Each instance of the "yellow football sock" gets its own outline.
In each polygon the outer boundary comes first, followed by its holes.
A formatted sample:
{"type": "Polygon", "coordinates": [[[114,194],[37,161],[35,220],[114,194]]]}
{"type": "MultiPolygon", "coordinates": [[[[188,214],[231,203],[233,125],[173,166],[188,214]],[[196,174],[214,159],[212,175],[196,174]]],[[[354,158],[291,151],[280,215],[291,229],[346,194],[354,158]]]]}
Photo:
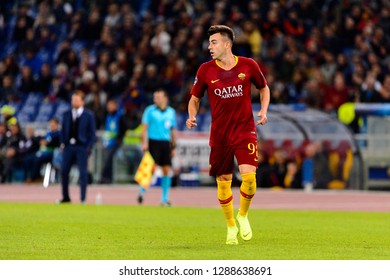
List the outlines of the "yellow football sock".
{"type": "Polygon", "coordinates": [[[242,216],[246,216],[251,203],[253,197],[256,191],[257,184],[256,183],[256,175],[255,171],[250,173],[242,174],[242,183],[240,187],[240,205],[239,214],[242,216]]]}
{"type": "Polygon", "coordinates": [[[233,196],[231,188],[231,180],[227,181],[221,181],[217,180],[218,192],[218,198],[221,208],[222,211],[224,215],[228,226],[235,226],[234,213],[233,200],[233,196]]]}

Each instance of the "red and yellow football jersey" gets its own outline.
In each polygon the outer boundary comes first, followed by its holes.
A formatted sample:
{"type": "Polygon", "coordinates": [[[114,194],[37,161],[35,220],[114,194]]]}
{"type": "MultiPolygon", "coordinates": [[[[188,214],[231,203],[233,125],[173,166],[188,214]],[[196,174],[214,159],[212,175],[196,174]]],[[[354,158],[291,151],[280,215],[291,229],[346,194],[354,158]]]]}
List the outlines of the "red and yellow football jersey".
{"type": "Polygon", "coordinates": [[[267,83],[257,63],[252,58],[236,57],[236,64],[231,70],[225,70],[219,66],[216,59],[202,64],[198,70],[191,94],[199,98],[204,96],[206,90],[210,104],[212,120],[210,134],[210,146],[223,145],[231,145],[236,144],[241,140],[251,138],[257,138],[256,129],[253,114],[251,100],[251,86],[252,82],[258,90],[265,87],[267,83]]]}

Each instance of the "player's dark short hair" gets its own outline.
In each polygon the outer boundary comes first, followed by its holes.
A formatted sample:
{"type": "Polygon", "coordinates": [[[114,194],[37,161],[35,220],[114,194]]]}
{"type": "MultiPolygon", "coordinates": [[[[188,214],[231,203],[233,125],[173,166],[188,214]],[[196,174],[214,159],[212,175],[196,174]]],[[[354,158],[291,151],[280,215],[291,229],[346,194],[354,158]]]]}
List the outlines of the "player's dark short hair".
{"type": "Polygon", "coordinates": [[[233,44],[235,37],[234,31],[229,27],[224,25],[214,25],[210,27],[208,31],[208,35],[210,36],[214,34],[219,33],[223,36],[224,36],[228,37],[231,41],[233,44]]]}

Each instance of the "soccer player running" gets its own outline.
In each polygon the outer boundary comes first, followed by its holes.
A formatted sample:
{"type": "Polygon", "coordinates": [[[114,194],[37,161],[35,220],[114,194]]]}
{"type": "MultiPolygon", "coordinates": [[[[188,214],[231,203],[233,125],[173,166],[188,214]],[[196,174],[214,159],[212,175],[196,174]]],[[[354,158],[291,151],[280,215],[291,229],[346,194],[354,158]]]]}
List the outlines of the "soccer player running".
{"type": "Polygon", "coordinates": [[[238,244],[237,236],[239,232],[242,239],[248,242],[252,237],[252,230],[248,218],[248,211],[256,190],[256,169],[258,165],[257,134],[251,101],[251,84],[255,85],[260,94],[261,110],[256,114],[259,118],[256,123],[263,125],[267,123],[266,115],[270,100],[270,92],[265,79],[257,63],[252,59],[233,55],[232,50],[234,39],[234,32],[230,27],[222,25],[215,25],[210,27],[208,31],[209,39],[209,50],[213,60],[203,63],[198,70],[192,90],[188,106],[189,117],[186,122],[186,126],[191,129],[197,125],[196,118],[201,100],[206,89],[210,105],[212,119],[210,133],[210,175],[216,177],[218,199],[227,223],[227,237],[226,244],[238,244]],[[234,156],[237,161],[242,179],[242,183],[240,187],[240,205],[237,217],[239,229],[234,218],[233,196],[231,188],[232,177],[234,166],[234,156]]]}
{"type": "MultiPolygon", "coordinates": [[[[153,100],[154,104],[147,106],[142,117],[142,148],[144,152],[149,151],[154,160],[156,165],[162,168],[163,175],[161,179],[161,187],[162,191],[161,206],[171,206],[171,203],[169,199],[169,192],[172,180],[170,173],[176,142],[176,117],[175,110],[168,105],[168,96],[166,91],[162,89],[159,89],[153,93],[153,100]]],[[[146,189],[141,186],[138,198],[138,203],[142,204],[146,189]]]]}

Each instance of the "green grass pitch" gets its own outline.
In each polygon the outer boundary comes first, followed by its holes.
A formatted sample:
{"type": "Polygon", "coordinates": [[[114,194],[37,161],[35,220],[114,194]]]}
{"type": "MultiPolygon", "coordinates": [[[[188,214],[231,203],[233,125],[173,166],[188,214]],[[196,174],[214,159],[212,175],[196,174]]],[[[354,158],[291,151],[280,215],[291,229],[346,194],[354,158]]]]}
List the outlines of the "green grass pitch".
{"type": "Polygon", "coordinates": [[[314,211],[251,210],[249,215],[253,231],[253,239],[247,242],[240,240],[237,246],[225,246],[226,229],[222,213],[219,208],[196,208],[176,207],[168,208],[145,206],[89,205],[59,205],[27,203],[0,203],[0,259],[7,260],[228,260],[390,260],[390,213],[370,213],[314,211]]]}

